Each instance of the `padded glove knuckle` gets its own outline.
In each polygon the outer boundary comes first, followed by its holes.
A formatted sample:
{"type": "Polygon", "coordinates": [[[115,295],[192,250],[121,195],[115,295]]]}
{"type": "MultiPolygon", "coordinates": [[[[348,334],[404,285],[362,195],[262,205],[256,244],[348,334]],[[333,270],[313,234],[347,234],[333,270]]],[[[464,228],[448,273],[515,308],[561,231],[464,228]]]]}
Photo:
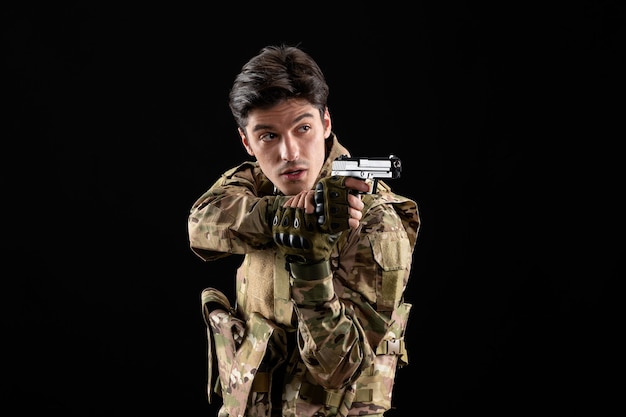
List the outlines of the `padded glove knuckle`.
{"type": "Polygon", "coordinates": [[[345,186],[346,176],[335,176],[337,175],[321,179],[316,186],[314,198],[315,204],[315,212],[318,217],[318,223],[323,231],[329,233],[336,233],[345,230],[349,228],[349,214],[348,191],[345,186]]]}
{"type": "Polygon", "coordinates": [[[279,249],[285,256],[303,263],[310,262],[314,262],[324,259],[328,259],[334,245],[334,241],[330,239],[328,234],[322,232],[317,225],[317,216],[314,214],[306,214],[304,209],[287,207],[278,209],[272,222],[272,233],[274,241],[279,249]]]}

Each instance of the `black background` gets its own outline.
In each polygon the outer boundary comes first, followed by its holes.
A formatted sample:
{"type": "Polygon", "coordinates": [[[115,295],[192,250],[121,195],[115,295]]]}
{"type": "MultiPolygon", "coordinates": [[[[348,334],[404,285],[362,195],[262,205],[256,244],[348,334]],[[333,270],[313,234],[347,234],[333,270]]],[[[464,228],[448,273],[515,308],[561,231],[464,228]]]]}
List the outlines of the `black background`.
{"type": "Polygon", "coordinates": [[[619,332],[616,257],[623,253],[613,222],[620,189],[612,184],[620,160],[612,146],[623,140],[623,103],[624,7],[615,2],[572,1],[560,6],[537,3],[412,2],[411,6],[311,3],[297,11],[293,3],[208,5],[92,2],[3,5],[3,64],[2,225],[2,403],[16,415],[112,416],[163,414],[214,417],[218,406],[206,404],[205,331],[200,309],[200,290],[210,285],[232,290],[237,257],[205,265],[188,248],[186,220],[190,204],[226,169],[246,158],[227,106],[227,94],[234,77],[245,61],[268,43],[298,43],[320,63],[331,88],[329,104],[336,134],[354,155],[379,156],[395,153],[403,160],[403,176],[392,184],[397,192],[413,197],[419,204],[423,222],[406,299],[413,304],[408,334],[409,366],[398,371],[393,416],[522,415],[606,415],[609,409],[621,408],[619,332]]]}

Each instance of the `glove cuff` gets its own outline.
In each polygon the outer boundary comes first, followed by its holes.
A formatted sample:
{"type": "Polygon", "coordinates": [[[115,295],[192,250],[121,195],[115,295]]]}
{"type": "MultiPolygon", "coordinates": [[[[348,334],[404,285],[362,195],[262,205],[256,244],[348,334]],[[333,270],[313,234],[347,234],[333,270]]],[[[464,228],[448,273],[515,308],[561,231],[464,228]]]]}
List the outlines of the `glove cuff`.
{"type": "Polygon", "coordinates": [[[315,263],[307,264],[292,262],[289,263],[292,276],[296,279],[307,280],[317,280],[325,278],[331,274],[330,261],[325,259],[315,263]]]}

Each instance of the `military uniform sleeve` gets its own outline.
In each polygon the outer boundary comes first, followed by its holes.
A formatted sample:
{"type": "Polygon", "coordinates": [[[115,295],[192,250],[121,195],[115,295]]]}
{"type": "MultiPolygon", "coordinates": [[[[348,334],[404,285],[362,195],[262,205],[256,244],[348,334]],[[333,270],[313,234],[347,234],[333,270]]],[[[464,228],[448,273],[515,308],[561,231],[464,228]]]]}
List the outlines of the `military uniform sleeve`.
{"type": "Polygon", "coordinates": [[[402,304],[404,291],[409,277],[414,243],[408,236],[402,221],[391,204],[377,204],[368,210],[357,230],[345,232],[347,236],[331,260],[333,274],[321,279],[312,281],[292,279],[292,295],[298,319],[298,343],[302,358],[318,383],[326,388],[333,389],[342,388],[356,379],[362,370],[370,366],[379,345],[393,326],[394,310],[402,304]]]}
{"type": "Polygon", "coordinates": [[[271,230],[267,220],[268,212],[281,197],[263,194],[267,183],[258,183],[255,178],[259,178],[252,163],[248,163],[232,169],[223,174],[192,206],[188,219],[188,234],[192,251],[204,260],[214,260],[230,254],[244,254],[252,249],[260,249],[272,244],[271,230]]]}

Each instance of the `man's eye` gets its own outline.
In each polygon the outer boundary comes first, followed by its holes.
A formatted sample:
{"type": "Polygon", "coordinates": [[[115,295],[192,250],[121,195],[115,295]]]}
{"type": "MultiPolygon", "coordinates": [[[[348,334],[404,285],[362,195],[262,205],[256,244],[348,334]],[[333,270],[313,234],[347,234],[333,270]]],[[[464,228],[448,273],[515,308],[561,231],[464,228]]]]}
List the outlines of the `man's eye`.
{"type": "Polygon", "coordinates": [[[309,125],[304,125],[300,127],[300,131],[305,132],[309,131],[311,128],[311,126],[309,125]]]}
{"type": "Polygon", "coordinates": [[[266,142],[274,140],[276,137],[276,135],[272,133],[267,133],[262,135],[258,138],[262,141],[264,141],[266,142]]]}

